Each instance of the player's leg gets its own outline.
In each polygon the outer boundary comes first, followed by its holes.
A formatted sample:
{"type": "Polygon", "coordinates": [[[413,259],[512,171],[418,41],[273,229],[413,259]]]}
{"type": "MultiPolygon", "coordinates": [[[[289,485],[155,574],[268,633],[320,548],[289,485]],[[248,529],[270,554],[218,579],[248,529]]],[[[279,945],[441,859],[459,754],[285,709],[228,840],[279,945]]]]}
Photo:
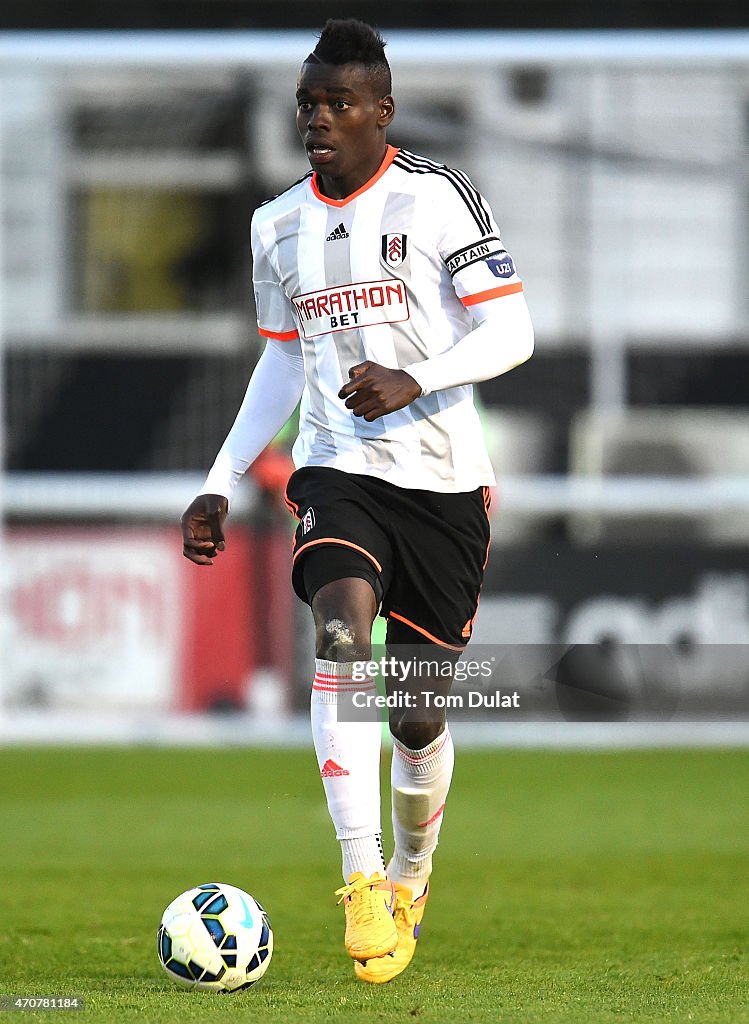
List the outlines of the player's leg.
{"type": "Polygon", "coordinates": [[[399,496],[398,533],[393,539],[396,574],[388,598],[388,653],[422,666],[411,689],[415,707],[393,710],[390,723],[393,734],[392,787],[395,850],[388,870],[393,881],[411,888],[418,898],[427,886],[453,771],[454,751],[444,709],[426,703],[425,692],[445,696],[451,691],[453,667],[469,639],[489,550],[488,494],[481,488],[471,492],[444,494],[424,492],[399,496]]]}
{"type": "MultiPolygon", "coordinates": [[[[386,877],[381,838],[380,775],[381,727],[376,707],[359,708],[353,694],[365,698],[376,693],[373,681],[354,679],[354,665],[370,660],[372,623],[378,607],[374,588],[365,578],[347,577],[331,581],[315,590],[311,603],[316,628],[316,670],[311,699],[311,720],[314,743],[328,807],[342,851],[342,873],[346,883],[337,893],[345,908],[346,926],[344,943],[350,956],[361,961],[385,955],[395,949],[397,933],[393,917],[394,889],[386,877]]],[[[304,574],[312,590],[315,577],[331,571],[331,563],[360,557],[331,549],[310,552],[304,574]]]]}
{"type": "Polygon", "coordinates": [[[396,889],[396,923],[400,937],[394,956],[355,966],[358,978],[374,983],[388,981],[407,967],[414,952],[429,891],[433,855],[438,841],[453,772],[454,750],[444,710],[425,700],[423,692],[447,696],[452,684],[452,669],[468,639],[486,563],[489,535],[484,494],[480,491],[468,494],[429,495],[422,492],[404,496],[397,510],[400,535],[394,538],[396,574],[388,596],[388,655],[401,662],[415,664],[408,677],[413,683],[399,683],[397,678],[388,680],[388,690],[407,689],[413,702],[411,706],[391,708],[390,723],[394,744],[391,772],[392,815],[395,847],[387,872],[396,889]]]}
{"type": "Polygon", "coordinates": [[[328,807],[341,846],[344,889],[338,891],[346,911],[346,948],[352,957],[374,957],[393,949],[397,938],[392,916],[394,893],[386,878],[381,843],[380,778],[381,727],[377,710],[354,707],[354,695],[365,698],[376,694],[373,680],[354,678],[354,664],[370,660],[372,623],[380,602],[388,570],[388,545],[372,514],[373,504],[358,490],[356,481],[334,470],[307,469],[294,474],[286,494],[298,520],[293,581],[296,593],[312,607],[316,633],[316,668],[311,697],[311,718],[314,743],[328,807]]]}
{"type": "Polygon", "coordinates": [[[393,736],[393,752],[391,766],[391,785],[394,850],[386,871],[396,891],[395,919],[399,943],[391,955],[355,964],[357,978],[370,983],[385,983],[404,971],[413,957],[428,897],[433,853],[436,848],[453,771],[454,751],[444,708],[436,707],[432,696],[428,701],[424,694],[447,696],[452,683],[451,669],[459,655],[433,644],[420,642],[421,638],[405,625],[389,620],[387,637],[388,665],[408,667],[407,673],[397,668],[386,679],[387,694],[409,695],[409,706],[399,703],[389,709],[390,730],[393,736]]]}
{"type": "Polygon", "coordinates": [[[409,668],[386,680],[388,692],[404,691],[410,699],[409,706],[397,705],[389,709],[389,724],[394,743],[391,767],[391,785],[394,852],[388,867],[388,875],[392,881],[410,889],[415,899],[425,892],[432,869],[432,856],[437,845],[454,764],[453,744],[447,723],[445,707],[434,697],[447,697],[452,685],[452,669],[459,653],[431,643],[425,643],[411,628],[396,620],[389,620],[386,646],[394,664],[409,668]]]}
{"type": "MultiPolygon", "coordinates": [[[[316,630],[316,658],[311,700],[312,733],[329,810],[341,846],[343,878],[346,882],[355,871],[368,876],[384,870],[381,836],[380,775],[381,730],[377,713],[353,708],[354,693],[366,697],[375,691],[372,680],[353,678],[355,663],[370,661],[372,623],[377,610],[375,594],[368,580],[350,577],[331,581],[316,590],[311,604],[316,630]]],[[[328,564],[318,567],[323,574],[331,569],[330,563],[339,553],[329,548],[310,553],[304,575],[310,580],[318,569],[315,563],[323,560],[328,564]]]]}

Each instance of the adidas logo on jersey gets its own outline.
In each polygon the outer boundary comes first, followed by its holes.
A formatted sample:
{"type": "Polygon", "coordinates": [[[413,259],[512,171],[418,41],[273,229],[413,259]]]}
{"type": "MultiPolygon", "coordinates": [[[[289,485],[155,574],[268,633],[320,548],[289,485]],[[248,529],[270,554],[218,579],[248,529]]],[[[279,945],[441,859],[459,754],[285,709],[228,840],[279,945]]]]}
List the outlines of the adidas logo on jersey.
{"type": "Polygon", "coordinates": [[[325,238],[326,242],[342,239],[349,238],[350,236],[342,222],[325,238]]]}
{"type": "Polygon", "coordinates": [[[331,759],[327,759],[321,770],[320,774],[322,778],[347,776],[350,774],[348,770],[344,769],[331,759]]]}

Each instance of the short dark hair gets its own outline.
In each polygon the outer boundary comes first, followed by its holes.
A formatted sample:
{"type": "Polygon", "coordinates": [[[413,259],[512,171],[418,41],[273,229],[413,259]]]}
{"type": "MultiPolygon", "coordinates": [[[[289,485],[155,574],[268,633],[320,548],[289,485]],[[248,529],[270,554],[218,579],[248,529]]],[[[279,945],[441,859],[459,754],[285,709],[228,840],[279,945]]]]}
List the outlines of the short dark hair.
{"type": "Polygon", "coordinates": [[[380,80],[378,84],[384,95],[389,93],[392,87],[390,67],[384,51],[386,44],[379,32],[371,26],[357,19],[329,19],[322,30],[317,45],[310,56],[323,63],[334,65],[341,65],[349,63],[362,63],[372,75],[380,80]]]}

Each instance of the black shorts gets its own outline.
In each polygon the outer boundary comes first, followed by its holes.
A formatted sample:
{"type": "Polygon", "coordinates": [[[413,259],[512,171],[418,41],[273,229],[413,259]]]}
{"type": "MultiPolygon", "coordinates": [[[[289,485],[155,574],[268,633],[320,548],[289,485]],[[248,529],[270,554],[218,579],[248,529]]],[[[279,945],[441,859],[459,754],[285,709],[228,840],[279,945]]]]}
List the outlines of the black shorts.
{"type": "Polygon", "coordinates": [[[462,650],[470,638],[489,550],[489,487],[480,487],[471,492],[445,493],[397,487],[379,478],[346,473],[327,467],[305,467],[292,474],[286,490],[286,503],[299,521],[295,534],[292,582],[298,597],[310,604],[319,587],[340,578],[357,577],[369,580],[389,624],[402,623],[428,641],[453,650],[462,650]]]}

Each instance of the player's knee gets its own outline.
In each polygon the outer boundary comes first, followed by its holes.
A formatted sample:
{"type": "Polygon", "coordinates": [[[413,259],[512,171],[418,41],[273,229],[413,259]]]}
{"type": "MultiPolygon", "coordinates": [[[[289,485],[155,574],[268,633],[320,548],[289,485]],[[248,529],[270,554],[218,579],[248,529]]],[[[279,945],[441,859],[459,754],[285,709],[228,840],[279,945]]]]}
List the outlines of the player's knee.
{"type": "Polygon", "coordinates": [[[330,615],[316,616],[316,656],[321,659],[339,662],[369,660],[371,646],[371,626],[364,622],[357,622],[356,617],[342,613],[330,615]]]}
{"type": "Polygon", "coordinates": [[[391,734],[401,744],[411,750],[420,750],[432,743],[442,732],[445,724],[443,718],[432,720],[412,721],[391,717],[389,724],[391,734]]]}
{"type": "Polygon", "coordinates": [[[371,652],[371,629],[376,610],[374,596],[371,586],[364,580],[356,578],[334,581],[320,588],[312,602],[316,633],[316,653],[318,658],[338,662],[369,660],[371,652]]]}

